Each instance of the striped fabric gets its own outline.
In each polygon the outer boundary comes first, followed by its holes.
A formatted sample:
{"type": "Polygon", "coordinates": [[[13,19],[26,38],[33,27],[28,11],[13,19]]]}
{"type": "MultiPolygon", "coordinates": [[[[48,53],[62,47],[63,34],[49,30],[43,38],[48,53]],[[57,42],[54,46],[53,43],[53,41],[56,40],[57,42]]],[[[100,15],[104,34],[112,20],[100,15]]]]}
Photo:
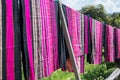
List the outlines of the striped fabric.
{"type": "Polygon", "coordinates": [[[120,34],[119,36],[120,32],[120,29],[119,28],[115,28],[114,34],[115,33],[114,35],[115,37],[114,41],[115,39],[115,59],[118,64],[120,60],[120,47],[119,49],[120,43],[120,34]]]}
{"type": "Polygon", "coordinates": [[[77,30],[77,43],[79,44],[77,44],[79,48],[78,50],[79,50],[80,55],[81,56],[77,57],[77,63],[81,73],[84,73],[84,25],[82,25],[83,23],[82,24],[83,19],[82,21],[84,15],[79,13],[79,12],[76,11],[75,14],[76,14],[75,18],[76,16],[77,30]]]}
{"type": "Polygon", "coordinates": [[[95,46],[95,50],[94,53],[95,51],[94,58],[94,64],[101,64],[102,62],[102,32],[103,24],[100,22],[96,20],[95,23],[95,44],[94,48],[95,46]]]}
{"type": "Polygon", "coordinates": [[[108,62],[114,62],[115,60],[115,55],[114,42],[114,28],[112,26],[108,25],[106,25],[106,46],[105,50],[106,48],[105,53],[105,60],[108,62]]]}
{"type": "Polygon", "coordinates": [[[31,6],[31,1],[29,0],[21,0],[21,4],[22,8],[21,7],[22,11],[22,20],[20,21],[24,21],[21,23],[24,23],[20,26],[24,27],[22,29],[22,40],[23,38],[22,42],[23,46],[22,44],[23,50],[22,52],[23,56],[22,54],[23,60],[23,67],[25,76],[25,80],[35,80],[34,70],[34,66],[33,62],[34,64],[33,60],[34,62],[33,57],[34,57],[33,52],[33,38],[32,40],[33,36],[33,31],[32,26],[33,28],[32,23],[32,19],[31,14],[32,16],[31,9],[32,9],[31,6]]]}
{"type": "Polygon", "coordinates": [[[56,9],[58,5],[57,4],[57,3],[50,0],[32,0],[32,14],[33,30],[33,39],[34,43],[33,41],[34,47],[34,59],[35,75],[35,80],[39,80],[37,79],[45,77],[52,75],[50,74],[54,72],[53,71],[57,70],[59,66],[58,55],[58,41],[57,36],[58,38],[57,33],[57,18],[56,20],[57,15],[55,14],[57,14],[56,9]]]}
{"type": "Polygon", "coordinates": [[[87,58],[87,62],[92,63],[92,29],[93,23],[92,25],[93,21],[92,23],[93,19],[90,17],[89,16],[88,23],[88,51],[87,58]]]}
{"type": "MultiPolygon", "coordinates": [[[[83,24],[83,20],[81,19],[84,19],[84,14],[82,18],[81,15],[79,12],[75,11],[70,8],[66,6],[63,6],[64,12],[66,16],[67,26],[68,24],[68,30],[70,37],[72,45],[76,59],[78,67],[81,73],[85,72],[84,71],[84,26],[80,25],[83,24]]],[[[63,47],[64,49],[64,45],[62,45],[63,47]]],[[[67,55],[69,55],[68,52],[67,55]]]]}
{"type": "Polygon", "coordinates": [[[18,0],[0,0],[0,65],[1,63],[0,68],[0,80],[21,80],[21,56],[20,52],[21,46],[20,41],[21,43],[20,32],[20,26],[18,22],[19,21],[18,14],[18,7],[17,9],[18,4],[18,0]]]}

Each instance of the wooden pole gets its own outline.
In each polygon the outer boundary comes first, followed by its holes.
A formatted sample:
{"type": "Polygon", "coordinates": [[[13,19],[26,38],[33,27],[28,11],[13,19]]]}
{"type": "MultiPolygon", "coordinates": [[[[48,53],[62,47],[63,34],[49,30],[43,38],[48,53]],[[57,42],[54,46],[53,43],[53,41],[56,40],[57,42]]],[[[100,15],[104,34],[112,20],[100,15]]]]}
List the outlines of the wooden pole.
{"type": "Polygon", "coordinates": [[[79,74],[76,62],[73,49],[72,46],[70,38],[68,31],[67,25],[65,17],[62,6],[61,0],[59,0],[59,6],[60,16],[61,22],[63,33],[65,37],[66,44],[68,49],[69,54],[72,64],[75,76],[76,80],[82,80],[80,78],[80,74],[79,74]]]}
{"type": "Polygon", "coordinates": [[[117,70],[116,68],[114,72],[113,70],[113,73],[106,79],[104,80],[115,80],[120,74],[120,69],[118,67],[117,70]]]}

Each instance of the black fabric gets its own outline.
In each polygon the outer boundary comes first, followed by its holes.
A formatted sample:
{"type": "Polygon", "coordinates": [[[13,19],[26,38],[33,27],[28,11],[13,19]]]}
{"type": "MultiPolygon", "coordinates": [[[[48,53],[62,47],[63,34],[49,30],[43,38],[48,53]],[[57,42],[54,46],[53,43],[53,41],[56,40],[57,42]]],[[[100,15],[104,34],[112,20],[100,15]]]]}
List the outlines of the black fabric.
{"type": "Polygon", "coordinates": [[[115,27],[114,32],[114,39],[115,51],[115,61],[118,67],[120,67],[120,58],[116,58],[118,57],[118,48],[119,48],[118,44],[118,40],[119,34],[117,34],[116,29],[115,27]]]}
{"type": "MultiPolygon", "coordinates": [[[[65,49],[65,40],[64,40],[64,35],[63,35],[62,27],[60,26],[61,24],[60,21],[57,21],[58,22],[58,52],[59,52],[59,66],[60,66],[60,68],[65,68],[65,64],[66,64],[66,49],[65,49]]],[[[65,6],[63,6],[63,9],[65,13],[65,6]]],[[[60,18],[59,15],[58,18],[60,18]]],[[[59,11],[58,13],[60,13],[59,11]]],[[[58,4],[58,3],[57,3],[58,4]]],[[[60,14],[59,14],[60,15],[60,14]]],[[[58,19],[57,19],[58,20],[58,19]]]]}
{"type": "Polygon", "coordinates": [[[106,57],[106,49],[107,51],[106,47],[107,49],[106,45],[107,47],[106,43],[107,39],[106,38],[106,24],[103,24],[103,45],[104,49],[103,47],[104,51],[104,57],[106,57]]]}
{"type": "Polygon", "coordinates": [[[88,23],[88,48],[87,61],[88,63],[92,63],[93,62],[92,57],[93,59],[92,54],[92,39],[91,38],[92,34],[91,36],[90,25],[90,18],[89,16],[88,23]]]}
{"type": "Polygon", "coordinates": [[[2,0],[2,26],[5,26],[3,27],[2,28],[2,42],[3,40],[2,45],[2,49],[3,47],[2,54],[2,80],[6,80],[6,0],[2,0]]]}
{"type": "Polygon", "coordinates": [[[21,70],[21,36],[20,38],[21,34],[20,29],[19,16],[19,11],[18,4],[18,0],[13,0],[13,12],[14,24],[15,28],[14,26],[15,35],[14,33],[15,38],[14,42],[15,40],[15,49],[14,56],[15,62],[14,60],[15,70],[15,79],[17,80],[21,80],[22,79],[21,70]]]}
{"type": "Polygon", "coordinates": [[[25,41],[27,41],[26,37],[25,33],[26,35],[26,27],[24,26],[26,26],[25,22],[26,24],[25,19],[25,9],[24,0],[20,0],[20,4],[19,2],[20,6],[20,20],[21,26],[20,24],[21,28],[21,33],[22,33],[21,37],[21,41],[22,45],[21,43],[22,49],[22,59],[24,74],[25,80],[29,80],[29,67],[28,54],[27,56],[28,51],[27,46],[27,42],[25,41]]]}

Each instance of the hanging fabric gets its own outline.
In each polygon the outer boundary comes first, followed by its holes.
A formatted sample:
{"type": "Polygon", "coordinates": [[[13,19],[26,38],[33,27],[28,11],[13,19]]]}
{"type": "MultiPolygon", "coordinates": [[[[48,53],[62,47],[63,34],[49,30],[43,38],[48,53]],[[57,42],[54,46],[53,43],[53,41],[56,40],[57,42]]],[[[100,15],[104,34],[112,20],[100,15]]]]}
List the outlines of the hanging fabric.
{"type": "Polygon", "coordinates": [[[103,24],[100,22],[96,20],[95,23],[95,30],[94,28],[95,32],[94,35],[95,33],[95,42],[94,40],[95,46],[94,45],[95,49],[94,47],[95,52],[94,50],[95,54],[93,55],[94,57],[94,64],[101,64],[102,62],[102,36],[103,24]]]}
{"type": "Polygon", "coordinates": [[[21,48],[21,39],[20,30],[19,15],[18,4],[18,0],[0,0],[0,80],[20,80],[22,79],[21,72],[21,56],[20,52],[21,48]]]}
{"type": "Polygon", "coordinates": [[[58,21],[57,22],[58,16],[58,6],[57,2],[54,2],[50,0],[35,0],[37,1],[32,0],[32,14],[33,30],[34,32],[33,33],[34,37],[33,35],[34,43],[33,41],[34,47],[34,59],[35,75],[35,79],[37,79],[49,76],[56,70],[57,70],[59,66],[58,55],[58,41],[57,37],[58,39],[57,33],[58,35],[57,31],[58,21]]]}
{"type": "Polygon", "coordinates": [[[96,29],[95,24],[95,19],[92,19],[92,52],[91,59],[91,63],[94,63],[94,59],[95,51],[95,27],[96,29]]]}
{"type": "Polygon", "coordinates": [[[89,17],[86,15],[84,15],[84,35],[85,33],[84,38],[84,48],[85,54],[88,54],[89,50],[88,52],[88,42],[89,44],[88,39],[88,25],[89,27],[88,22],[89,17]]]}
{"type": "Polygon", "coordinates": [[[120,62],[120,47],[119,49],[120,42],[120,38],[119,33],[120,35],[120,29],[116,28],[115,27],[114,34],[115,38],[114,36],[115,40],[114,38],[115,42],[115,61],[116,63],[120,63],[119,60],[120,62]]]}
{"type": "MultiPolygon", "coordinates": [[[[66,63],[68,57],[69,59],[69,55],[68,50],[66,45],[65,38],[63,34],[62,25],[61,27],[60,19],[58,19],[58,45],[59,59],[59,67],[63,69],[61,70],[66,70],[66,63]]],[[[62,6],[64,12],[65,18],[66,16],[66,7],[67,6],[63,5],[62,6]]],[[[66,20],[67,22],[67,19],[66,20]]]]}
{"type": "Polygon", "coordinates": [[[110,62],[114,62],[115,60],[115,53],[114,40],[114,28],[111,26],[110,25],[106,25],[106,39],[105,44],[106,42],[105,46],[106,44],[105,48],[106,46],[105,51],[105,61],[110,62]]]}
{"type": "Polygon", "coordinates": [[[88,51],[87,58],[87,62],[92,63],[92,19],[93,18],[89,17],[88,22],[88,51]]]}
{"type": "Polygon", "coordinates": [[[22,31],[22,48],[23,46],[22,53],[23,65],[25,80],[35,80],[35,76],[34,71],[35,73],[34,68],[34,56],[33,52],[34,54],[33,49],[33,33],[32,18],[32,4],[30,0],[20,0],[20,4],[21,8],[20,6],[21,12],[19,13],[23,14],[20,16],[22,17],[21,20],[22,25],[21,23],[22,31]]]}
{"type": "Polygon", "coordinates": [[[76,14],[75,18],[76,16],[77,30],[77,45],[79,49],[78,49],[80,54],[81,55],[76,58],[77,60],[78,67],[80,71],[80,73],[84,73],[84,24],[83,23],[84,15],[79,13],[77,10],[75,13],[76,14]]]}
{"type": "MultiPolygon", "coordinates": [[[[76,11],[75,11],[68,7],[63,5],[64,14],[65,14],[68,27],[68,31],[70,36],[71,41],[75,55],[77,63],[78,66],[81,73],[85,72],[84,71],[84,26],[81,25],[81,23],[83,24],[81,20],[81,18],[84,19],[84,16],[83,17],[83,18],[82,18],[80,13],[76,11]]],[[[64,57],[65,58],[63,59],[67,61],[63,63],[66,64],[66,68],[62,68],[66,70],[67,68],[69,71],[73,71],[73,70],[71,62],[67,48],[66,43],[62,43],[62,41],[65,39],[61,37],[62,38],[58,39],[59,40],[61,39],[61,46],[64,46],[61,48],[61,52],[64,51],[63,53],[58,53],[61,54],[67,57],[64,57]]],[[[63,34],[61,30],[60,33],[62,33],[61,35],[63,34]]],[[[63,57],[61,57],[61,61],[63,58],[63,57]]]]}

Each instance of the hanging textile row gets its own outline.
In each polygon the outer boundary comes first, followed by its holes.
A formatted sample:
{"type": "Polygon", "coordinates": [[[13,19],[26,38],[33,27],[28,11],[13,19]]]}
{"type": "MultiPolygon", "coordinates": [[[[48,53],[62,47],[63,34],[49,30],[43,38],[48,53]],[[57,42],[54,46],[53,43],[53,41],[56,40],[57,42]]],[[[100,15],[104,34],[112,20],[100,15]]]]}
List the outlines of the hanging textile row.
{"type": "MultiPolygon", "coordinates": [[[[41,78],[50,76],[53,72],[60,68],[64,71],[67,70],[72,72],[73,70],[73,66],[72,68],[71,62],[63,33],[61,26],[61,23],[59,13],[58,2],[56,2],[52,0],[0,0],[0,80],[22,80],[22,69],[23,71],[25,80],[36,80],[41,79],[41,78]]],[[[108,62],[119,62],[120,60],[120,51],[119,47],[120,41],[120,29],[116,28],[114,28],[111,26],[98,21],[90,17],[80,13],[64,5],[63,4],[63,8],[67,23],[69,33],[77,64],[78,68],[79,68],[79,72],[84,73],[84,65],[85,55],[87,55],[87,61],[90,63],[97,64],[101,64],[102,62],[102,55],[104,55],[105,61],[108,62]],[[104,47],[105,53],[103,54],[102,50],[104,47]]]]}

